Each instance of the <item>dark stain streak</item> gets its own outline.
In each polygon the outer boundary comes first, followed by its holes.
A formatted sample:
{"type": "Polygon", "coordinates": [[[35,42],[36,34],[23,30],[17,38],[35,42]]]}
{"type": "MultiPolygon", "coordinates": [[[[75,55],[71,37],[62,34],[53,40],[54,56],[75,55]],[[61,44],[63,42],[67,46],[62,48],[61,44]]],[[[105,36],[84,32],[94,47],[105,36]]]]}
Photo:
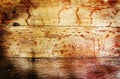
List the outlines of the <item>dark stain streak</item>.
{"type": "MultiPolygon", "coordinates": [[[[25,20],[27,24],[29,25],[28,20],[31,16],[30,10],[31,8],[36,8],[36,5],[33,4],[33,2],[31,0],[22,0],[18,3],[16,5],[11,5],[11,7],[8,6],[8,7],[3,7],[3,6],[0,6],[0,22],[1,24],[4,24],[6,25],[9,24],[10,20],[13,20],[13,19],[17,18],[22,15],[23,13],[27,13],[29,15],[27,17],[25,20]]],[[[7,5],[6,6],[7,6],[7,5]]]]}
{"type": "Polygon", "coordinates": [[[116,4],[116,2],[117,4],[119,0],[108,0],[108,3],[112,6],[116,4]]]}
{"type": "Polygon", "coordinates": [[[7,66],[6,69],[7,71],[8,69],[8,72],[14,69],[13,65],[11,64],[7,66]]]}
{"type": "Polygon", "coordinates": [[[30,70],[27,75],[26,78],[29,79],[39,79],[39,78],[36,72],[32,70],[30,70]]]}
{"type": "Polygon", "coordinates": [[[6,46],[4,44],[5,40],[4,35],[9,35],[10,33],[10,32],[6,30],[3,26],[0,26],[0,56],[1,58],[5,57],[6,49],[5,50],[6,46]]]}
{"type": "Polygon", "coordinates": [[[9,18],[7,13],[3,12],[2,14],[1,12],[1,22],[2,24],[6,24],[6,20],[10,19],[9,18]]]}
{"type": "Polygon", "coordinates": [[[16,17],[17,19],[18,15],[16,7],[12,10],[12,12],[14,16],[15,19],[16,17]]]}
{"type": "Polygon", "coordinates": [[[16,12],[13,8],[14,7],[3,8],[2,6],[0,9],[1,10],[0,15],[1,24],[8,24],[10,20],[11,20],[17,17],[18,16],[16,12]]]}

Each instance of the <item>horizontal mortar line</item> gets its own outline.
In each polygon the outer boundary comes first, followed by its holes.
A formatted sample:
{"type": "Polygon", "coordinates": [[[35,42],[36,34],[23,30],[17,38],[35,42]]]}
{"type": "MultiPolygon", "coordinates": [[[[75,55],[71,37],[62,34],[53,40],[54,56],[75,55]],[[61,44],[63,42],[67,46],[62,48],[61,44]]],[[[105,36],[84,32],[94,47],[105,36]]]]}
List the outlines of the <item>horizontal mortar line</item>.
{"type": "MultiPolygon", "coordinates": [[[[47,26],[51,27],[49,26],[54,27],[56,27],[54,26],[59,27],[110,27],[108,26],[86,26],[74,25],[19,25],[22,26],[39,26],[44,27],[42,26],[46,27],[44,26],[49,27],[47,26]]],[[[120,26],[109,26],[114,28],[115,27],[116,27],[120,28],[120,26]]],[[[5,25],[7,26],[11,26],[13,25],[5,25]]],[[[14,27],[18,27],[20,26],[12,26],[14,27]]]]}
{"type": "MultiPolygon", "coordinates": [[[[57,26],[58,28],[58,26],[65,27],[75,27],[73,26],[78,27],[110,27],[108,26],[87,26],[75,25],[19,25],[22,26],[43,26],[41,27],[45,26],[43,27],[47,26],[46,27],[50,26],[53,27],[57,26]]],[[[7,26],[20,27],[18,26],[8,25],[0,24],[0,26],[7,26]]],[[[109,26],[112,28],[120,28],[120,26],[109,26]]]]}
{"type": "Polygon", "coordinates": [[[96,26],[96,27],[90,26],[90,27],[89,26],[81,26],[81,27],[77,27],[77,26],[74,27],[74,26],[33,26],[31,25],[31,26],[10,26],[10,27],[6,27],[6,28],[12,28],[12,27],[16,27],[17,28],[18,27],[18,28],[21,27],[22,28],[22,27],[45,28],[47,29],[47,28],[51,28],[54,27],[55,29],[68,28],[72,29],[73,28],[74,29],[74,28],[85,28],[88,27],[90,29],[90,28],[95,28],[96,29],[96,28],[116,28],[116,29],[119,29],[120,27],[104,27],[104,26],[96,26]],[[46,27],[48,27],[46,28],[46,27]]]}
{"type": "Polygon", "coordinates": [[[96,59],[107,58],[120,58],[120,56],[107,57],[16,57],[12,56],[14,57],[3,57],[6,58],[23,58],[27,59],[25,58],[29,59],[33,58],[40,59],[60,59],[58,58],[63,59],[67,59],[65,58],[74,59],[94,59],[98,58],[96,59]]]}

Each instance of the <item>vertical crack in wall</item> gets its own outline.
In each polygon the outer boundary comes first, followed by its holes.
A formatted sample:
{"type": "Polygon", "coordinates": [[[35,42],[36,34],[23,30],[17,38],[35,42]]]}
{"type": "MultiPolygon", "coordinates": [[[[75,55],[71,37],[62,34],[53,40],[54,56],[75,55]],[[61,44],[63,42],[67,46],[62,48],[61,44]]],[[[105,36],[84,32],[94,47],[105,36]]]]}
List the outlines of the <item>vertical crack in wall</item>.
{"type": "Polygon", "coordinates": [[[26,19],[25,20],[27,24],[28,26],[29,24],[29,22],[28,21],[31,16],[30,9],[33,8],[31,7],[36,8],[36,4],[35,6],[31,1],[32,0],[21,0],[21,4],[23,4],[25,9],[26,9],[26,11],[28,15],[26,19]]]}

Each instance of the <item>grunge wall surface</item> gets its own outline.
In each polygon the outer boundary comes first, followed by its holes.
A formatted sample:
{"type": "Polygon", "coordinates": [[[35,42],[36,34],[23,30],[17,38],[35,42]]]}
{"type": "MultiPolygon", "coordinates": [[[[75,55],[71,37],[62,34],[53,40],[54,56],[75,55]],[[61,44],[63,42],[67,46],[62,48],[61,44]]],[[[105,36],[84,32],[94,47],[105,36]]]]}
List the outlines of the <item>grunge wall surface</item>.
{"type": "Polygon", "coordinates": [[[7,71],[4,69],[0,71],[0,75],[4,70],[5,76],[6,74],[10,76],[7,78],[1,77],[0,79],[37,79],[35,74],[38,74],[40,79],[42,79],[43,74],[49,74],[45,79],[59,79],[57,78],[65,79],[102,79],[100,78],[107,79],[119,79],[120,76],[116,75],[111,77],[110,75],[104,76],[104,74],[109,74],[112,72],[119,70],[119,59],[101,59],[99,58],[105,57],[109,58],[120,57],[120,0],[0,0],[0,57],[3,58],[0,67],[6,68],[7,63],[14,63],[14,68],[12,69],[11,65],[7,67],[7,71]],[[64,58],[68,57],[73,58],[97,58],[94,60],[72,60],[53,60],[57,58],[64,58]],[[27,76],[22,76],[13,78],[16,71],[18,76],[22,72],[27,76]],[[45,58],[54,58],[52,60],[50,59],[51,64],[46,60],[39,60],[39,58],[45,58]],[[94,70],[102,72],[96,75],[97,72],[90,74],[94,70]],[[110,61],[109,65],[111,66],[107,67],[105,61],[110,61]],[[75,73],[73,78],[70,76],[72,71],[75,73]],[[112,62],[117,64],[116,67],[111,64],[112,60],[114,61],[112,62]],[[89,63],[91,63],[94,62],[94,69],[89,63]],[[84,71],[85,73],[80,72],[88,67],[88,70],[84,71]],[[61,70],[63,69],[67,67],[71,69],[65,70],[61,70]],[[28,71],[30,71],[30,77],[28,77],[28,71]],[[6,73],[11,70],[14,70],[8,74],[6,73]],[[82,66],[79,71],[79,65],[83,65],[82,66]],[[49,65],[44,64],[45,61],[49,65]],[[22,57],[24,59],[18,59],[22,57]],[[58,70],[57,67],[61,67],[58,70]],[[52,68],[48,72],[49,68],[52,68]],[[56,69],[56,71],[52,70],[52,69],[56,69]],[[89,69],[89,67],[93,69],[89,69]],[[39,63],[42,62],[42,64],[39,63]],[[54,65],[55,62],[55,67],[54,65]],[[75,63],[73,64],[70,63],[75,63]]]}
{"type": "Polygon", "coordinates": [[[4,45],[7,47],[6,50],[5,56],[26,57],[32,57],[32,53],[30,52],[34,52],[34,56],[39,57],[62,57],[71,56],[86,57],[90,56],[91,57],[98,57],[109,56],[107,57],[115,56],[119,56],[120,48],[119,35],[120,13],[119,8],[120,10],[120,2],[116,0],[108,0],[110,1],[104,0],[106,1],[92,0],[61,0],[55,1],[57,0],[17,0],[13,1],[9,0],[3,0],[5,1],[1,1],[1,5],[0,18],[1,25],[4,29],[10,33],[4,35],[4,38],[6,41],[4,45]]]}

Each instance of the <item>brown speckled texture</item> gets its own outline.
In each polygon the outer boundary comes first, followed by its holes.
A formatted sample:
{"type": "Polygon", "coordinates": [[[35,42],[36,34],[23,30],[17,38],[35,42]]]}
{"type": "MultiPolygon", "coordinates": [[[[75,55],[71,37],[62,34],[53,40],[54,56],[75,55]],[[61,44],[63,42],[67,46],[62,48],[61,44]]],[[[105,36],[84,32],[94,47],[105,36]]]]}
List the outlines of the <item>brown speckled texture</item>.
{"type": "Polygon", "coordinates": [[[0,79],[120,79],[120,63],[119,59],[120,55],[120,2],[119,0],[0,0],[0,79]]]}

